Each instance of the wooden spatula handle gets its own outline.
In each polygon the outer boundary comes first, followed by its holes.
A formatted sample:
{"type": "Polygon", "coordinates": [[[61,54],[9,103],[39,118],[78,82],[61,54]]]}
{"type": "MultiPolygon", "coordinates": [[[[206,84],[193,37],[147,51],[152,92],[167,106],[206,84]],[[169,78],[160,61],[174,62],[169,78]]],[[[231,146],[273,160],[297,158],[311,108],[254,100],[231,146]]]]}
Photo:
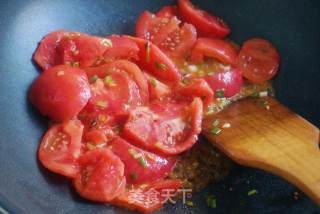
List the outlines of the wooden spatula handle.
{"type": "Polygon", "coordinates": [[[268,109],[256,100],[249,99],[233,104],[223,112],[206,119],[203,124],[204,133],[208,139],[221,149],[231,158],[243,165],[262,169],[282,177],[298,187],[320,205],[320,164],[319,137],[319,129],[298,115],[288,109],[272,98],[267,98],[268,109]],[[213,135],[210,131],[212,128],[212,121],[218,119],[223,123],[230,122],[231,126],[229,129],[225,129],[218,135],[213,135]]]}

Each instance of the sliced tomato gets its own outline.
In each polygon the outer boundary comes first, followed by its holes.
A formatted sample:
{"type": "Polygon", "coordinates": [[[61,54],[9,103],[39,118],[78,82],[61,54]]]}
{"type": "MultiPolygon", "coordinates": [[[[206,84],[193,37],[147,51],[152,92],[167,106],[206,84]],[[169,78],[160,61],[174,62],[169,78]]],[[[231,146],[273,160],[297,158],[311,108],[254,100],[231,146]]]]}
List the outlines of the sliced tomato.
{"type": "Polygon", "coordinates": [[[76,120],[71,120],[60,124],[56,124],[51,127],[46,133],[43,138],[39,147],[38,156],[40,161],[43,165],[45,167],[51,171],[71,178],[75,177],[79,170],[79,167],[77,161],[80,155],[81,149],[81,139],[83,130],[83,126],[80,121],[76,120]]]}
{"type": "Polygon", "coordinates": [[[142,100],[145,102],[149,100],[148,83],[146,77],[137,65],[127,60],[116,60],[116,61],[96,67],[89,68],[85,69],[87,74],[89,78],[96,76],[101,78],[105,78],[108,74],[109,73],[115,71],[119,71],[127,73],[135,82],[139,88],[139,92],[142,100]]]}
{"type": "Polygon", "coordinates": [[[177,6],[170,5],[172,6],[165,6],[160,9],[156,14],[157,17],[162,17],[162,18],[166,17],[167,18],[171,18],[175,16],[178,17],[178,10],[177,6]]]}
{"type": "Polygon", "coordinates": [[[135,186],[130,189],[126,190],[123,194],[113,200],[111,203],[118,206],[126,208],[130,210],[137,211],[145,213],[150,213],[159,210],[167,199],[167,192],[173,195],[178,191],[182,184],[181,180],[173,180],[165,179],[167,180],[162,180],[155,182],[149,184],[144,187],[139,186],[135,186]]]}
{"type": "Polygon", "coordinates": [[[136,25],[136,36],[150,41],[156,45],[157,45],[164,41],[171,32],[173,32],[179,28],[180,21],[175,17],[170,18],[164,17],[158,17],[151,13],[147,11],[144,11],[138,19],[136,25]]]}
{"type": "Polygon", "coordinates": [[[150,152],[145,151],[137,147],[132,145],[126,141],[120,138],[117,138],[108,144],[109,148],[122,160],[125,166],[125,174],[127,182],[131,184],[139,184],[146,183],[158,180],[167,176],[172,170],[175,164],[176,160],[174,157],[166,158],[155,154],[150,152]]]}
{"type": "Polygon", "coordinates": [[[85,107],[80,113],[81,118],[86,118],[87,122],[89,117],[93,120],[99,120],[99,115],[102,115],[106,121],[111,122],[115,119],[116,120],[120,120],[124,119],[127,115],[130,109],[134,108],[137,106],[141,105],[142,101],[137,84],[133,81],[127,73],[122,71],[116,70],[108,70],[107,75],[104,79],[98,78],[90,87],[92,96],[88,103],[85,107]]]}
{"type": "Polygon", "coordinates": [[[57,47],[59,46],[61,39],[65,34],[67,32],[63,31],[55,31],[46,35],[41,41],[33,57],[37,64],[44,70],[46,70],[56,65],[62,64],[62,60],[60,55],[59,55],[57,51],[57,47]]]}
{"type": "Polygon", "coordinates": [[[69,120],[75,117],[87,103],[91,95],[88,80],[86,75],[84,71],[78,68],[74,68],[69,66],[64,65],[60,65],[49,69],[41,73],[37,79],[33,83],[29,92],[29,97],[32,104],[36,106],[43,115],[48,116],[51,120],[59,122],[69,120]]]}
{"type": "Polygon", "coordinates": [[[196,43],[192,51],[191,60],[194,62],[199,63],[203,62],[204,57],[211,57],[216,59],[225,64],[234,65],[236,65],[238,53],[232,44],[223,40],[219,39],[201,38],[199,38],[196,43]]]}
{"type": "Polygon", "coordinates": [[[179,15],[187,22],[192,24],[196,27],[199,34],[199,35],[204,36],[215,37],[222,38],[227,36],[231,31],[229,27],[222,19],[207,12],[198,8],[191,3],[190,0],[178,0],[178,7],[179,15]]]}
{"type": "Polygon", "coordinates": [[[83,197],[90,200],[100,202],[108,202],[112,200],[120,195],[124,193],[126,182],[124,175],[124,165],[120,159],[111,151],[108,149],[95,149],[97,150],[90,151],[81,156],[79,160],[80,167],[80,171],[74,180],[74,185],[77,192],[83,197]]]}
{"type": "Polygon", "coordinates": [[[153,75],[161,80],[162,80],[168,83],[176,83],[180,81],[181,77],[181,75],[172,60],[167,56],[156,46],[150,42],[146,40],[134,37],[128,36],[126,37],[129,38],[133,41],[135,41],[137,45],[138,45],[140,50],[139,53],[139,59],[137,63],[140,67],[153,75]]]}
{"type": "Polygon", "coordinates": [[[232,68],[228,70],[221,72],[211,74],[205,77],[206,80],[212,89],[215,93],[218,91],[222,91],[224,97],[231,97],[235,95],[240,92],[241,89],[243,84],[243,80],[241,72],[238,69],[232,68]]]}
{"type": "Polygon", "coordinates": [[[137,44],[129,39],[119,35],[112,35],[107,37],[111,42],[112,43],[112,47],[107,49],[104,53],[104,60],[108,62],[115,60],[122,59],[129,59],[127,60],[133,59],[137,59],[138,57],[139,48],[138,48],[137,44]]]}
{"type": "Polygon", "coordinates": [[[128,120],[123,129],[123,136],[131,142],[148,150],[153,151],[159,154],[173,155],[181,153],[194,145],[197,140],[197,136],[201,130],[201,126],[203,106],[200,98],[195,98],[189,106],[186,102],[176,103],[178,102],[154,103],[147,108],[146,107],[138,108],[131,112],[130,113],[128,120]]]}
{"type": "Polygon", "coordinates": [[[147,77],[149,88],[149,92],[150,100],[162,100],[166,98],[170,98],[172,94],[172,91],[170,87],[164,83],[163,83],[152,76],[147,74],[144,75],[147,77]]]}
{"type": "Polygon", "coordinates": [[[69,32],[62,38],[59,46],[58,50],[61,55],[64,64],[72,65],[72,66],[84,68],[90,66],[99,64],[103,59],[103,55],[106,50],[112,46],[112,44],[110,40],[106,38],[102,38],[79,33],[77,32],[69,32]]]}
{"type": "Polygon", "coordinates": [[[183,26],[178,29],[167,35],[164,41],[157,45],[162,50],[168,55],[172,57],[179,58],[183,58],[189,55],[191,49],[194,45],[196,41],[197,37],[197,32],[195,27],[191,24],[189,24],[185,23],[183,26]]]}
{"type": "Polygon", "coordinates": [[[244,43],[240,51],[238,59],[238,65],[239,69],[243,72],[243,76],[248,79],[256,83],[260,83],[272,79],[276,74],[279,68],[280,58],[278,53],[274,46],[268,41],[263,39],[250,39],[244,43]]]}
{"type": "Polygon", "coordinates": [[[201,78],[197,78],[190,81],[189,83],[181,85],[181,84],[176,88],[176,92],[180,97],[181,95],[183,99],[190,98],[200,97],[203,101],[204,104],[207,105],[213,100],[213,97],[214,93],[208,84],[205,80],[201,78]]]}
{"type": "MultiPolygon", "coordinates": [[[[184,57],[188,53],[190,49],[194,44],[196,40],[197,34],[195,27],[193,25],[185,23],[181,28],[180,25],[180,21],[174,16],[163,16],[161,11],[160,16],[157,16],[147,11],[145,11],[140,17],[137,22],[136,29],[136,36],[150,41],[157,46],[163,51],[167,54],[173,57],[184,57]]],[[[165,8],[162,10],[170,10],[165,8]]],[[[162,13],[167,13],[166,11],[162,13]]]]}

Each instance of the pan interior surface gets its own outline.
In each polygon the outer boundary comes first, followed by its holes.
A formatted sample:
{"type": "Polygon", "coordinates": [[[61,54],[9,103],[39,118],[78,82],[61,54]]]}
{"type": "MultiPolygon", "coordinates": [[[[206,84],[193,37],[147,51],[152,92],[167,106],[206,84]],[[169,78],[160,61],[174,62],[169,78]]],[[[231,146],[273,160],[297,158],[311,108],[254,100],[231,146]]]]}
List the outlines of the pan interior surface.
{"type": "MultiPolygon", "coordinates": [[[[38,69],[31,60],[32,55],[42,37],[50,31],[61,29],[84,32],[101,36],[114,33],[133,34],[136,17],[144,10],[156,11],[163,6],[175,2],[167,0],[121,0],[97,0],[93,1],[77,0],[36,1],[30,0],[14,0],[10,1],[0,1],[0,77],[1,81],[0,90],[0,206],[12,213],[130,213],[128,211],[106,205],[92,203],[78,197],[67,180],[49,172],[38,164],[36,156],[38,143],[48,124],[31,106],[27,99],[27,91],[32,81],[38,74],[38,69]]],[[[320,13],[320,1],[314,0],[305,1],[295,0],[244,0],[240,1],[228,0],[193,0],[195,4],[222,17],[231,26],[232,32],[231,39],[240,44],[251,37],[260,37],[268,39],[278,48],[281,58],[281,71],[274,81],[277,97],[281,102],[319,127],[320,123],[320,100],[318,96],[320,89],[320,31],[319,27],[320,13]]],[[[158,213],[306,213],[318,213],[318,207],[300,192],[298,200],[293,199],[297,189],[280,178],[261,171],[237,166],[230,176],[225,180],[210,186],[202,192],[193,194],[194,207],[187,207],[180,203],[168,205],[158,213]],[[214,194],[218,206],[213,209],[207,207],[205,197],[209,194],[214,194]],[[249,197],[247,192],[255,188],[259,193],[249,197]]]]}

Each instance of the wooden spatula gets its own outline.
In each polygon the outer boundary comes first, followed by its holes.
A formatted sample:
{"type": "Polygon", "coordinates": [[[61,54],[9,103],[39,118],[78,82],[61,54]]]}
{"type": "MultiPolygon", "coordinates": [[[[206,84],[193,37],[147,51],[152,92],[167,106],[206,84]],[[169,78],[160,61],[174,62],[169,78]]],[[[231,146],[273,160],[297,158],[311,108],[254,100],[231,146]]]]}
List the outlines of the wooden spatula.
{"type": "Polygon", "coordinates": [[[292,183],[303,191],[318,204],[320,205],[320,161],[319,138],[319,129],[272,98],[265,98],[264,103],[256,99],[248,98],[231,105],[223,111],[219,113],[206,118],[203,124],[203,134],[212,142],[232,159],[240,164],[251,167],[259,168],[280,176],[292,183]]]}

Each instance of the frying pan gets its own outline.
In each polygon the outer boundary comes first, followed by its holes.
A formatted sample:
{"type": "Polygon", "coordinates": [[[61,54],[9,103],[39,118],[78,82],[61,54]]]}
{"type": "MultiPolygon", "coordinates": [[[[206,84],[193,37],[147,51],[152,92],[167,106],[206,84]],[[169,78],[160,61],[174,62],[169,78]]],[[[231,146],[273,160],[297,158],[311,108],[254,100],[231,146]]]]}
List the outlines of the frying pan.
{"type": "MultiPolygon", "coordinates": [[[[38,74],[37,68],[30,59],[38,43],[46,33],[58,29],[74,30],[103,36],[112,33],[133,33],[134,23],[139,13],[146,9],[155,11],[162,6],[174,2],[169,0],[97,0],[93,1],[85,0],[42,0],[0,0],[0,123],[0,207],[0,212],[21,213],[130,213],[118,208],[89,202],[78,197],[66,179],[48,172],[38,164],[36,157],[38,143],[48,124],[28,103],[26,93],[32,81],[38,74]]],[[[252,37],[261,37],[271,40],[279,50],[281,57],[281,71],[274,81],[278,100],[320,127],[320,102],[319,98],[320,86],[320,32],[319,28],[320,14],[320,1],[314,0],[215,0],[193,1],[194,3],[224,18],[230,25],[233,31],[231,38],[240,44],[245,40],[252,37]]],[[[159,213],[319,213],[319,208],[309,199],[300,192],[298,201],[294,199],[293,194],[297,189],[283,180],[262,171],[237,166],[226,180],[210,186],[202,192],[193,195],[194,208],[186,208],[180,203],[167,206],[159,213]],[[207,207],[204,198],[205,194],[214,194],[217,199],[217,208],[211,209],[207,207]],[[258,194],[248,197],[247,192],[252,189],[256,189],[258,194]]]]}

